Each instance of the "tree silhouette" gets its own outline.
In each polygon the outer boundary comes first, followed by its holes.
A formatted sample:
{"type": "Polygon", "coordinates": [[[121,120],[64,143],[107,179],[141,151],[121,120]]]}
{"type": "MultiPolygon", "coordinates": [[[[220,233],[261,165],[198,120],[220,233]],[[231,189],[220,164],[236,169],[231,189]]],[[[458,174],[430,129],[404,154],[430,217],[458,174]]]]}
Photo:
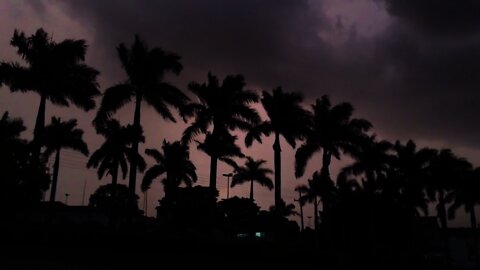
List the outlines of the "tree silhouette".
{"type": "Polygon", "coordinates": [[[51,122],[48,126],[45,127],[42,140],[47,149],[44,153],[46,160],[55,152],[55,157],[52,180],[50,198],[51,203],[55,201],[56,191],[58,180],[58,176],[59,170],[61,149],[64,148],[71,149],[79,152],[88,157],[89,152],[87,145],[83,139],[83,130],[77,128],[77,119],[72,119],[65,122],[60,119],[62,118],[52,117],[51,122]]]}
{"type": "Polygon", "coordinates": [[[448,217],[451,219],[455,218],[456,211],[463,206],[466,213],[470,214],[470,221],[472,229],[476,229],[477,225],[477,220],[475,210],[475,206],[480,203],[480,168],[478,167],[473,170],[464,173],[468,174],[461,176],[459,180],[455,185],[451,192],[446,195],[446,201],[452,202],[448,210],[448,217]]]}
{"type": "Polygon", "coordinates": [[[0,209],[10,211],[19,207],[30,206],[38,202],[41,198],[44,191],[48,188],[50,181],[50,176],[45,164],[41,159],[33,165],[30,157],[31,151],[31,145],[27,141],[20,138],[21,133],[26,129],[21,119],[14,118],[10,118],[6,111],[0,119],[0,170],[2,173],[2,181],[0,181],[0,209]]]}
{"type": "Polygon", "coordinates": [[[423,190],[429,174],[429,165],[436,153],[436,151],[428,148],[424,148],[417,150],[416,144],[410,139],[406,144],[401,144],[398,140],[393,147],[395,155],[392,156],[391,167],[390,180],[397,183],[396,187],[400,202],[403,203],[410,213],[416,216],[420,215],[416,209],[419,208],[426,214],[428,211],[428,201],[423,190]]]}
{"type": "Polygon", "coordinates": [[[318,228],[319,217],[318,215],[319,213],[318,206],[320,202],[318,199],[321,198],[323,202],[323,210],[329,206],[327,204],[332,202],[334,197],[336,194],[336,190],[333,181],[329,178],[323,177],[323,175],[317,171],[315,171],[310,179],[308,179],[308,185],[300,185],[295,189],[298,190],[304,195],[300,199],[301,203],[305,204],[306,202],[313,203],[314,207],[314,229],[317,230],[318,228]]]}
{"type": "Polygon", "coordinates": [[[171,143],[164,140],[162,147],[163,153],[155,149],[146,149],[145,153],[155,159],[156,163],[145,172],[141,187],[142,191],[148,190],[154,179],[164,174],[165,174],[165,178],[162,180],[166,197],[172,193],[183,183],[187,186],[190,187],[197,181],[196,168],[189,158],[189,150],[187,146],[178,141],[171,143]]]}
{"type": "Polygon", "coordinates": [[[33,158],[38,161],[41,145],[41,138],[45,124],[46,100],[56,105],[68,107],[71,103],[80,108],[87,111],[96,107],[94,98],[100,94],[96,80],[99,72],[84,63],[87,46],[84,40],[67,39],[59,43],[55,42],[41,27],[31,37],[26,37],[24,33],[15,30],[10,44],[17,48],[17,52],[29,66],[25,66],[12,62],[1,62],[0,67],[0,81],[9,86],[12,92],[36,92],[40,97],[40,103],[35,123],[33,143],[33,158]]]}
{"type": "Polygon", "coordinates": [[[118,170],[120,167],[122,174],[122,179],[124,179],[128,171],[128,164],[135,160],[140,170],[143,171],[146,165],[143,157],[133,150],[131,146],[134,141],[144,141],[141,128],[140,130],[131,125],[125,126],[121,126],[117,120],[111,119],[106,122],[103,127],[97,130],[105,139],[104,143],[91,155],[87,165],[88,168],[98,168],[97,174],[100,180],[106,173],[112,176],[112,185],[117,184],[118,174],[118,170]]]}
{"type": "Polygon", "coordinates": [[[281,216],[286,217],[292,216],[294,215],[298,215],[300,214],[293,209],[295,209],[295,205],[290,203],[291,204],[286,204],[286,202],[284,201],[282,201],[281,207],[277,212],[277,210],[274,205],[269,208],[270,212],[274,212],[280,213],[281,216]]]}
{"type": "MultiPolygon", "coordinates": [[[[177,75],[181,72],[182,66],[179,61],[180,57],[173,53],[166,52],[159,48],[150,48],[136,35],[135,40],[132,46],[129,48],[123,43],[117,47],[117,52],[123,68],[128,76],[127,80],[109,88],[105,92],[103,96],[102,102],[94,122],[97,127],[102,125],[119,109],[134,99],[135,103],[133,126],[137,129],[141,129],[141,106],[143,101],[152,106],[164,119],[175,122],[175,119],[168,106],[169,105],[179,109],[183,107],[189,98],[178,89],[169,83],[164,81],[165,74],[171,72],[177,75]]],[[[132,158],[131,163],[129,181],[129,187],[134,193],[136,189],[136,178],[138,161],[132,158]]],[[[138,154],[139,139],[132,141],[132,151],[138,154]]]]}
{"type": "Polygon", "coordinates": [[[330,177],[329,167],[331,162],[332,154],[336,159],[340,159],[341,151],[346,152],[351,152],[354,147],[358,144],[360,140],[371,127],[371,125],[367,120],[361,119],[352,119],[353,108],[351,104],[347,103],[342,103],[332,106],[328,96],[324,96],[320,99],[317,99],[314,105],[312,105],[313,113],[313,117],[311,127],[307,134],[305,142],[297,149],[295,157],[295,173],[297,177],[301,177],[304,173],[307,162],[316,151],[323,151],[321,174],[325,177],[330,177]]]}
{"type": "MultiPolygon", "coordinates": [[[[239,75],[230,75],[226,77],[221,85],[215,76],[209,73],[207,83],[200,84],[195,82],[189,83],[189,90],[197,96],[199,102],[193,102],[186,106],[184,113],[184,117],[193,117],[194,121],[186,129],[183,134],[182,141],[187,143],[194,139],[198,134],[209,134],[207,139],[211,141],[211,148],[219,148],[214,146],[215,144],[226,145],[231,138],[227,133],[236,129],[247,131],[260,122],[260,118],[256,110],[248,105],[258,101],[258,95],[253,91],[245,89],[245,84],[243,76],[239,75]],[[212,132],[208,132],[209,128],[211,128],[212,132]],[[227,140],[227,142],[222,142],[222,140],[227,140]]],[[[210,151],[211,162],[210,171],[210,188],[216,189],[217,162],[219,158],[216,151],[210,151]]]]}
{"type": "Polygon", "coordinates": [[[385,181],[389,167],[389,161],[391,161],[392,157],[389,151],[392,147],[391,143],[385,140],[377,141],[375,136],[370,136],[364,138],[350,153],[355,160],[353,164],[347,166],[342,169],[342,174],[358,176],[364,175],[367,182],[363,183],[365,189],[371,189],[373,192],[380,187],[382,181],[385,181]]]}
{"type": "MultiPolygon", "coordinates": [[[[219,160],[225,163],[235,169],[239,167],[233,158],[243,158],[245,157],[240,148],[235,143],[237,137],[232,135],[227,132],[218,135],[220,139],[216,140],[210,132],[207,133],[203,142],[196,140],[195,141],[197,144],[197,149],[205,153],[211,157],[215,157],[219,160]]],[[[215,168],[212,168],[212,163],[210,169],[216,170],[216,162],[214,162],[215,168]]]]}
{"type": "Polygon", "coordinates": [[[303,98],[299,93],[285,92],[280,87],[273,89],[272,94],[264,90],[261,102],[267,114],[269,120],[264,121],[249,131],[245,139],[247,147],[251,146],[254,139],[261,143],[261,134],[268,136],[273,132],[275,139],[273,146],[274,152],[275,192],[275,205],[277,210],[282,206],[281,185],[281,153],[280,136],[282,136],[292,148],[296,148],[296,140],[303,139],[308,130],[309,112],[302,108],[301,103],[303,98]]]}
{"type": "Polygon", "coordinates": [[[250,198],[253,202],[254,198],[253,187],[255,181],[262,186],[264,186],[271,190],[273,188],[273,184],[272,180],[267,176],[273,173],[271,169],[262,166],[268,161],[262,159],[256,160],[248,156],[244,166],[238,167],[232,179],[231,186],[232,187],[246,182],[250,182],[250,198]]]}
{"type": "Polygon", "coordinates": [[[465,171],[470,170],[472,166],[467,160],[458,157],[449,149],[443,149],[438,151],[431,161],[429,167],[429,176],[427,179],[427,194],[431,201],[437,201],[437,214],[440,220],[441,227],[445,230],[447,229],[446,193],[454,187],[456,180],[463,175],[465,175],[465,171]]]}

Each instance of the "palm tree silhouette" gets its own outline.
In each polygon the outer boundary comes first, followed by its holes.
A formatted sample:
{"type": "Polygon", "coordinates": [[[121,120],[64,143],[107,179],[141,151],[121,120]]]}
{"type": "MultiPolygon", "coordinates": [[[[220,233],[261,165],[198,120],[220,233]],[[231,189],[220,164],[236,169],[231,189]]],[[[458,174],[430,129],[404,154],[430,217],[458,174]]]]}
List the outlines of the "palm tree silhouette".
{"type": "Polygon", "coordinates": [[[256,160],[248,156],[244,166],[238,167],[232,179],[231,186],[232,188],[237,185],[242,184],[246,182],[250,182],[250,198],[253,202],[254,198],[253,187],[255,182],[261,185],[266,187],[270,190],[273,189],[273,184],[272,180],[267,176],[273,173],[271,169],[262,166],[268,161],[262,159],[256,160]]]}
{"type": "MultiPolygon", "coordinates": [[[[189,90],[197,96],[199,102],[194,102],[186,106],[184,113],[184,117],[193,117],[194,119],[190,126],[186,128],[183,134],[182,141],[187,143],[194,139],[199,133],[207,134],[209,128],[213,128],[210,134],[213,149],[213,144],[226,145],[229,143],[221,141],[225,139],[230,141],[228,132],[237,129],[247,131],[260,122],[260,118],[256,110],[248,105],[258,101],[258,95],[253,91],[245,89],[245,82],[243,76],[239,75],[230,75],[226,77],[221,85],[215,76],[209,73],[207,83],[200,84],[195,82],[190,83],[189,90]]],[[[211,156],[210,177],[210,188],[216,190],[217,161],[219,157],[215,151],[211,151],[209,155],[211,156]]]]}
{"type": "Polygon", "coordinates": [[[468,171],[466,175],[462,175],[452,191],[446,195],[446,201],[452,202],[448,210],[448,217],[451,219],[455,218],[456,210],[462,206],[463,206],[466,213],[470,215],[471,228],[475,258],[476,268],[480,267],[480,260],[478,252],[478,244],[477,221],[475,206],[480,204],[480,167],[478,167],[473,170],[468,171]]]}
{"type": "Polygon", "coordinates": [[[21,133],[27,129],[23,124],[23,120],[18,118],[10,118],[7,110],[0,119],[0,145],[3,153],[2,154],[6,152],[5,149],[14,149],[15,145],[19,143],[25,143],[25,141],[20,138],[21,133]]]}
{"type": "Polygon", "coordinates": [[[274,152],[275,192],[275,208],[280,209],[282,201],[281,190],[281,153],[280,136],[282,136],[292,148],[296,148],[296,140],[303,139],[308,130],[309,112],[302,108],[301,103],[303,99],[302,94],[290,92],[284,92],[281,87],[274,88],[271,95],[268,91],[263,91],[263,95],[261,102],[268,116],[269,120],[264,121],[250,130],[245,138],[245,142],[248,148],[251,146],[254,139],[261,143],[261,134],[268,136],[273,132],[275,139],[273,146],[274,152]]]}
{"type": "Polygon", "coordinates": [[[269,208],[270,212],[279,213],[280,213],[281,216],[286,217],[292,216],[299,215],[299,213],[295,211],[295,205],[290,203],[291,204],[288,204],[284,201],[282,201],[281,208],[277,211],[274,205],[269,208]]]}
{"type": "Polygon", "coordinates": [[[96,79],[99,72],[84,63],[87,46],[85,40],[77,40],[67,39],[59,43],[54,42],[44,30],[40,28],[31,37],[26,37],[24,33],[15,30],[10,44],[17,48],[17,52],[29,66],[25,66],[12,62],[1,62],[0,67],[0,81],[9,86],[12,92],[36,92],[40,97],[40,103],[35,123],[32,156],[34,160],[38,160],[41,146],[41,138],[45,124],[46,101],[48,100],[55,105],[68,106],[72,103],[76,106],[87,111],[95,107],[94,97],[100,95],[96,79]]]}
{"type": "Polygon", "coordinates": [[[295,157],[295,175],[300,178],[304,173],[307,162],[316,151],[323,151],[321,174],[326,178],[330,177],[329,167],[331,162],[332,154],[336,159],[340,159],[341,151],[346,152],[351,152],[365,134],[372,126],[367,120],[361,119],[352,119],[353,108],[351,104],[347,103],[342,103],[332,106],[328,96],[322,96],[322,99],[317,99],[314,105],[312,105],[313,115],[311,127],[307,134],[305,142],[297,149],[295,157]]]}
{"type": "MultiPolygon", "coordinates": [[[[207,133],[203,142],[196,140],[195,141],[197,144],[197,149],[205,153],[212,158],[214,157],[230,166],[234,169],[238,168],[237,164],[233,158],[243,158],[245,157],[240,148],[235,143],[237,137],[232,135],[227,132],[218,135],[220,139],[216,140],[210,132],[207,133]]],[[[211,165],[211,170],[216,171],[216,162],[214,162],[215,168],[212,168],[212,162],[211,165]]]]}
{"type": "Polygon", "coordinates": [[[88,157],[89,152],[87,145],[83,139],[83,130],[77,128],[77,119],[72,119],[65,122],[60,119],[62,118],[52,117],[51,122],[48,126],[45,127],[42,140],[47,149],[44,153],[45,158],[47,159],[55,152],[55,159],[54,163],[50,199],[51,203],[55,201],[57,184],[58,182],[58,176],[60,164],[60,159],[61,149],[64,148],[71,149],[79,152],[88,157]]]}
{"type": "Polygon", "coordinates": [[[475,210],[475,206],[480,203],[480,167],[478,167],[473,170],[462,176],[456,184],[454,188],[446,196],[446,201],[452,202],[448,210],[448,215],[450,219],[455,218],[456,211],[463,206],[466,213],[470,214],[470,221],[472,229],[476,229],[477,225],[477,220],[475,210]]]}
{"type": "Polygon", "coordinates": [[[400,202],[404,204],[409,212],[415,216],[419,216],[418,208],[422,210],[425,215],[428,211],[428,200],[425,195],[424,190],[428,175],[429,172],[428,167],[432,159],[437,154],[435,150],[427,148],[422,148],[418,150],[416,145],[411,139],[404,144],[401,144],[398,140],[393,146],[394,154],[391,160],[391,170],[389,178],[392,182],[397,182],[396,187],[400,202]]]}
{"type": "Polygon", "coordinates": [[[387,172],[389,168],[389,162],[392,158],[392,156],[389,152],[392,147],[391,143],[385,140],[377,141],[375,135],[364,138],[350,153],[355,160],[353,163],[343,168],[341,173],[343,173],[347,176],[352,175],[357,176],[364,175],[367,182],[364,182],[364,189],[371,189],[372,193],[381,186],[382,182],[387,178],[387,172]]]}
{"type": "Polygon", "coordinates": [[[336,196],[336,189],[333,182],[330,178],[325,178],[322,174],[317,171],[315,171],[310,179],[308,179],[308,185],[300,185],[295,189],[299,191],[304,195],[300,199],[301,203],[305,204],[306,202],[313,203],[314,207],[314,229],[318,230],[319,214],[318,206],[320,202],[318,199],[321,198],[323,202],[323,209],[325,209],[329,206],[327,204],[332,202],[334,197],[336,196]]]}
{"type": "Polygon", "coordinates": [[[146,149],[145,153],[155,159],[156,164],[152,166],[145,172],[141,187],[142,191],[147,191],[154,179],[164,174],[166,175],[162,182],[164,186],[165,196],[166,197],[173,193],[183,182],[186,186],[190,187],[197,181],[196,168],[189,158],[189,151],[188,147],[179,141],[177,141],[170,143],[164,140],[162,147],[163,153],[155,149],[146,149]]]}
{"type": "Polygon", "coordinates": [[[146,165],[143,157],[133,150],[131,146],[134,141],[144,141],[144,137],[142,135],[142,130],[138,129],[131,125],[123,126],[116,120],[110,119],[100,128],[96,130],[99,133],[106,138],[104,142],[91,156],[86,166],[89,168],[93,167],[98,169],[97,173],[100,180],[106,173],[111,175],[113,185],[117,185],[118,174],[118,170],[120,167],[122,174],[122,179],[124,179],[128,171],[128,163],[132,164],[132,160],[136,160],[140,171],[144,170],[146,165]]]}
{"type": "MultiPolygon", "coordinates": [[[[133,126],[138,129],[141,127],[141,105],[143,101],[152,106],[164,119],[175,122],[175,119],[167,105],[181,109],[189,98],[178,89],[169,83],[164,81],[164,77],[167,72],[171,72],[177,75],[181,72],[182,66],[179,61],[180,57],[173,53],[166,52],[159,48],[149,48],[137,35],[132,46],[129,48],[123,43],[117,47],[117,52],[123,68],[127,74],[128,78],[127,80],[109,88],[105,92],[103,96],[102,102],[94,122],[97,127],[102,125],[119,109],[134,99],[135,103],[133,126]]],[[[135,193],[136,187],[137,162],[134,158],[131,162],[129,181],[129,188],[135,193]]],[[[138,153],[139,139],[132,141],[132,151],[138,153]]]]}
{"type": "Polygon", "coordinates": [[[472,166],[467,160],[458,157],[449,149],[443,149],[438,151],[431,161],[429,167],[429,176],[427,179],[427,194],[431,201],[437,201],[437,214],[440,220],[441,227],[445,230],[449,227],[447,225],[446,198],[446,193],[453,188],[457,179],[458,178],[465,174],[465,171],[471,170],[472,166]]]}

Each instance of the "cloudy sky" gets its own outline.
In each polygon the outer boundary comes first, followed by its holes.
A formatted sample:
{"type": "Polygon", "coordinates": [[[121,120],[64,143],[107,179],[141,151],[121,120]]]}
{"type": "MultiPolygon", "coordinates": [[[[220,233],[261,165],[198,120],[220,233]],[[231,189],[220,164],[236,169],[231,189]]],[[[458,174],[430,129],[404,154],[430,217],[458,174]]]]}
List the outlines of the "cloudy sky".
{"type": "MultiPolygon", "coordinates": [[[[168,78],[183,90],[191,80],[204,81],[209,70],[220,76],[243,73],[250,89],[267,90],[280,85],[286,90],[303,92],[307,105],[320,95],[329,94],[333,102],[349,101],[356,107],[356,117],[366,118],[372,122],[379,137],[394,140],[415,139],[421,146],[450,147],[459,155],[466,157],[476,165],[480,165],[480,102],[480,21],[480,2],[473,0],[456,1],[446,0],[237,0],[186,0],[132,1],[122,0],[84,1],[34,0],[6,0],[0,2],[0,15],[2,19],[0,30],[0,55],[3,60],[19,60],[9,42],[15,27],[30,34],[41,26],[58,41],[67,38],[87,39],[89,46],[87,62],[102,72],[99,81],[103,89],[126,78],[116,56],[115,48],[120,42],[131,43],[136,32],[151,46],[157,46],[180,54],[185,68],[179,78],[168,78]]],[[[87,196],[99,185],[107,183],[109,178],[97,182],[95,173],[84,168],[85,158],[75,153],[66,151],[60,173],[59,194],[70,193],[69,203],[78,204],[82,203],[82,187],[86,180],[87,196]]],[[[29,128],[25,135],[30,137],[38,104],[38,97],[32,94],[12,94],[6,89],[0,89],[0,111],[9,110],[12,116],[22,117],[29,128]]],[[[185,125],[166,123],[150,108],[144,106],[142,121],[148,138],[144,147],[159,147],[163,139],[173,140],[179,137],[185,125]]],[[[60,109],[49,104],[46,115],[59,115],[65,118],[78,118],[91,150],[96,149],[102,141],[90,126],[95,112],[83,113],[76,108],[60,109]]],[[[293,173],[293,150],[285,145],[283,151],[283,193],[286,200],[293,203],[295,186],[304,183],[306,179],[295,179],[293,173]]],[[[208,157],[196,151],[192,144],[192,158],[197,166],[201,185],[208,184],[208,157]]],[[[271,139],[246,151],[247,154],[272,161],[271,139]]],[[[260,187],[256,189],[257,200],[264,209],[273,204],[273,193],[260,187]]],[[[149,194],[149,213],[153,215],[153,209],[163,192],[160,184],[155,184],[149,194]]],[[[126,124],[133,119],[132,108],[127,107],[116,115],[126,124]]],[[[307,176],[321,165],[318,157],[311,161],[307,170],[307,176]]],[[[233,195],[246,196],[248,192],[247,187],[230,190],[233,195]]],[[[226,195],[226,179],[218,179],[221,197],[226,195]]],[[[219,174],[231,171],[226,166],[219,166],[219,174]]],[[[343,163],[335,162],[334,168],[338,169],[343,163]]]]}

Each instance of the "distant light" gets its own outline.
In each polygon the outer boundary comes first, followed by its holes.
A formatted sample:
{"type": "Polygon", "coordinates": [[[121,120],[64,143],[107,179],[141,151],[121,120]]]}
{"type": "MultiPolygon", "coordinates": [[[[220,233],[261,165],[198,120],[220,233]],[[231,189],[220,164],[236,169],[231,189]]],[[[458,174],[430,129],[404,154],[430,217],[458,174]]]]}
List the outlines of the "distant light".
{"type": "Polygon", "coordinates": [[[265,233],[263,232],[256,232],[255,235],[256,238],[261,238],[265,237],[265,233]]]}

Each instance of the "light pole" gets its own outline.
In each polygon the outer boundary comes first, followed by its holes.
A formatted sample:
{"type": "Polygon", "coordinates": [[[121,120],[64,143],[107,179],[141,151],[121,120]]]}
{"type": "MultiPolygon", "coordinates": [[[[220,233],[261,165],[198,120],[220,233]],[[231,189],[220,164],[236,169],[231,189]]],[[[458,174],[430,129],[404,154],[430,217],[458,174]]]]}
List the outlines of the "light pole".
{"type": "Polygon", "coordinates": [[[234,176],[233,175],[233,173],[229,173],[227,174],[223,174],[223,176],[227,177],[227,200],[229,197],[229,185],[230,187],[229,181],[230,177],[234,176]]]}
{"type": "Polygon", "coordinates": [[[70,194],[69,193],[65,193],[65,204],[68,205],[68,198],[70,194]]]}

